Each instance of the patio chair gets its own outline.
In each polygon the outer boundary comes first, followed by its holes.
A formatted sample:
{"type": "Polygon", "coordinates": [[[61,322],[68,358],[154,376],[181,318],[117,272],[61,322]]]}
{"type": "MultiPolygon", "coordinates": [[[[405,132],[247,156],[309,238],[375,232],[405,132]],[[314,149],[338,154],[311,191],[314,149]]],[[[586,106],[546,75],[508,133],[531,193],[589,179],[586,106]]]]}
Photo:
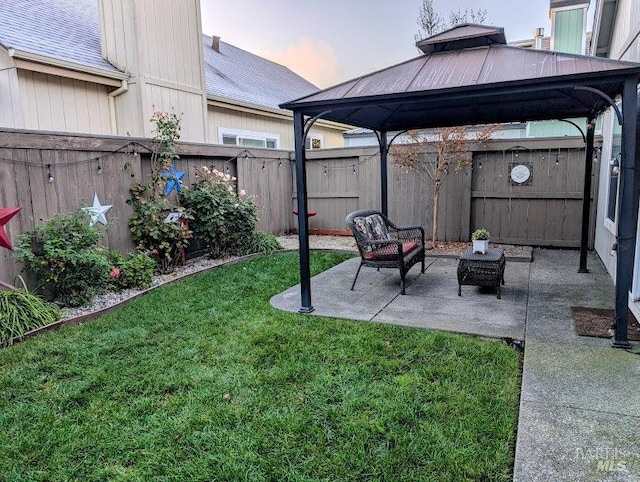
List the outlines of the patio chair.
{"type": "Polygon", "coordinates": [[[345,218],[346,223],[353,233],[355,238],[360,255],[360,263],[351,288],[354,289],[361,267],[364,266],[378,268],[396,268],[400,270],[401,284],[401,294],[405,295],[405,277],[407,273],[414,264],[421,262],[421,272],[424,273],[425,267],[425,237],[423,228],[419,226],[408,226],[402,227],[394,225],[385,215],[378,211],[372,210],[360,210],[349,214],[345,218]]]}

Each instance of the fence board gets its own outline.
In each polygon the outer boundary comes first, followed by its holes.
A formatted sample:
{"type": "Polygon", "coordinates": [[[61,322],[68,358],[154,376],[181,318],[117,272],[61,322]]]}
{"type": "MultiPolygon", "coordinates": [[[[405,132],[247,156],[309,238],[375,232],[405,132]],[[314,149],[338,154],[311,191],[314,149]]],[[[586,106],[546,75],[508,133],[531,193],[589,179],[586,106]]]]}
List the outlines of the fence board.
{"type": "MultiPolygon", "coordinates": [[[[571,146],[567,148],[528,150],[509,150],[476,154],[474,161],[471,208],[472,230],[484,226],[491,232],[493,241],[554,246],[579,246],[584,178],[584,150],[571,146]],[[515,185],[510,181],[510,164],[527,163],[532,169],[532,180],[531,184],[515,185]]],[[[589,220],[592,226],[590,243],[593,244],[593,230],[595,214],[589,220]]],[[[592,182],[597,185],[597,178],[592,182]]]]}

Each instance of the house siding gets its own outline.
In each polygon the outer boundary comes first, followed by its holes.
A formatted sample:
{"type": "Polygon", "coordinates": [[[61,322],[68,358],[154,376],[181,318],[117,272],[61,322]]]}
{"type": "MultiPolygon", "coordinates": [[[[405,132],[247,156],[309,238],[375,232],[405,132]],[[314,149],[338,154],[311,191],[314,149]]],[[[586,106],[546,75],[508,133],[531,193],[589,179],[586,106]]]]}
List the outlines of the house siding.
{"type": "MultiPolygon", "coordinates": [[[[211,143],[220,143],[219,136],[219,128],[223,128],[247,131],[277,134],[280,139],[280,149],[294,149],[294,132],[291,118],[278,118],[238,111],[210,105],[208,109],[208,136],[211,143]]],[[[323,148],[335,148],[344,147],[343,131],[315,124],[309,134],[322,136],[323,148]]]]}
{"type": "Polygon", "coordinates": [[[585,33],[586,9],[582,8],[577,9],[559,10],[553,13],[554,19],[551,45],[551,49],[555,51],[568,53],[585,54],[585,33]]]}
{"type": "Polygon", "coordinates": [[[21,128],[24,124],[21,105],[19,101],[20,97],[20,89],[18,80],[17,71],[11,58],[0,49],[0,127],[21,128]]]}
{"type": "Polygon", "coordinates": [[[100,18],[102,33],[102,46],[103,54],[108,60],[121,69],[144,76],[198,89],[204,85],[201,61],[201,51],[199,1],[190,0],[192,7],[185,7],[185,0],[163,0],[161,7],[156,0],[137,0],[133,2],[126,0],[100,0],[100,18]]]}
{"type": "Polygon", "coordinates": [[[638,36],[640,32],[640,2],[633,0],[618,0],[618,6],[609,55],[610,58],[628,61],[640,61],[640,41],[638,41],[638,36]]]}
{"type": "Polygon", "coordinates": [[[16,95],[15,99],[21,99],[21,108],[23,116],[23,127],[27,129],[81,133],[100,134],[110,134],[110,126],[107,87],[89,82],[29,71],[20,70],[17,74],[20,94],[16,95]]]}
{"type": "Polygon", "coordinates": [[[609,162],[612,157],[612,146],[610,141],[612,134],[612,122],[617,122],[617,119],[612,119],[612,114],[609,110],[603,117],[603,142],[599,165],[599,185],[596,218],[595,249],[602,261],[611,277],[615,280],[616,274],[616,256],[611,256],[611,249],[616,240],[615,231],[615,227],[605,220],[607,211],[607,207],[609,196],[609,162]]]}
{"type": "Polygon", "coordinates": [[[153,135],[152,126],[148,121],[155,110],[173,111],[182,116],[182,140],[196,142],[206,142],[206,97],[202,56],[200,5],[198,0],[163,0],[161,7],[156,0],[101,0],[99,4],[102,52],[106,59],[131,76],[129,88],[116,102],[118,124],[118,133],[149,137],[153,135]]]}
{"type": "MultiPolygon", "coordinates": [[[[613,136],[613,125],[617,121],[610,108],[604,116],[603,125],[602,161],[600,167],[600,186],[602,190],[598,200],[598,204],[595,249],[615,283],[617,257],[611,249],[616,240],[615,232],[617,227],[606,220],[607,213],[609,174],[609,162],[616,152],[612,152],[613,136]]],[[[607,54],[607,58],[636,62],[640,62],[640,2],[633,0],[617,0],[617,7],[615,17],[611,26],[612,34],[607,54]]],[[[640,320],[640,233],[637,233],[635,262],[633,277],[633,284],[629,300],[629,309],[640,320]]]]}

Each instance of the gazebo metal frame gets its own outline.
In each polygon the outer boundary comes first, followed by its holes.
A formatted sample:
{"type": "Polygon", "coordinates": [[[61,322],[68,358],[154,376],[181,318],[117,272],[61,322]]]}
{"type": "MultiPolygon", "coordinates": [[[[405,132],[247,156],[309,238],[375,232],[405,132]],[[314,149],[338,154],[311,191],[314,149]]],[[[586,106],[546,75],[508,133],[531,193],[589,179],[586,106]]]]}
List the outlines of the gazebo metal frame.
{"type": "MultiPolygon", "coordinates": [[[[619,205],[617,238],[618,249],[615,298],[615,333],[611,344],[617,347],[628,347],[627,330],[628,296],[632,282],[640,190],[640,137],[637,87],[640,77],[640,64],[599,58],[507,46],[502,28],[465,24],[424,40],[416,44],[425,54],[414,59],[281,105],[293,111],[298,212],[307,212],[307,197],[305,139],[313,123],[320,118],[375,130],[380,146],[381,212],[388,214],[387,179],[388,132],[411,129],[585,117],[587,122],[584,191],[579,272],[587,272],[587,259],[595,118],[609,107],[613,108],[622,127],[622,157],[620,169],[619,205]],[[614,99],[622,96],[622,113],[616,106],[614,99]]],[[[301,298],[300,312],[312,312],[308,218],[298,215],[301,298]]]]}

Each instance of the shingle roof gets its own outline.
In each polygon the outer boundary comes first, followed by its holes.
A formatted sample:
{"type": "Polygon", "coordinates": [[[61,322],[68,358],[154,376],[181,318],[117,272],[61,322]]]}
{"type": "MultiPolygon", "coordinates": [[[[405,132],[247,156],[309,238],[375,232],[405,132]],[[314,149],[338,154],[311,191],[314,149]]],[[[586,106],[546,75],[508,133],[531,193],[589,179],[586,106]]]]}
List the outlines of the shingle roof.
{"type": "MultiPolygon", "coordinates": [[[[101,56],[100,35],[97,0],[0,0],[0,45],[6,49],[15,49],[77,64],[80,69],[84,66],[114,72],[121,72],[101,56]]],[[[205,70],[205,87],[207,94],[243,103],[276,109],[283,102],[308,95],[318,91],[317,87],[287,68],[221,41],[218,53],[211,48],[211,37],[202,35],[205,70]]]]}
{"type": "Polygon", "coordinates": [[[293,98],[301,97],[319,91],[317,87],[285,67],[221,41],[219,45],[219,52],[212,48],[212,38],[203,34],[203,43],[206,89],[207,93],[213,95],[251,104],[278,109],[280,104],[293,98]]]}
{"type": "Polygon", "coordinates": [[[101,53],[97,0],[1,0],[0,5],[0,44],[6,49],[14,49],[70,62],[85,66],[113,72],[120,72],[117,68],[102,58],[101,53]]]}

